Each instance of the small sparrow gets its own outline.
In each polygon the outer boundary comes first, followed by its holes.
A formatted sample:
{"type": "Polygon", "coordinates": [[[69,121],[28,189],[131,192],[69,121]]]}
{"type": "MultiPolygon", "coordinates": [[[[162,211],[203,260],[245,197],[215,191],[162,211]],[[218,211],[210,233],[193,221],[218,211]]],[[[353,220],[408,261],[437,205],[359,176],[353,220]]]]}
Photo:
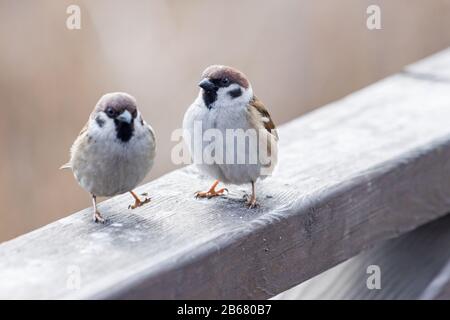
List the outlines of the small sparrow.
{"type": "Polygon", "coordinates": [[[198,85],[201,89],[198,96],[185,113],[183,124],[184,139],[188,147],[194,162],[202,172],[212,177],[216,180],[207,192],[196,192],[196,197],[205,198],[211,198],[223,194],[227,189],[216,190],[219,181],[235,184],[252,183],[252,195],[247,197],[247,207],[252,208],[257,207],[255,184],[258,178],[263,178],[271,174],[277,162],[277,148],[278,136],[276,128],[267,110],[259,99],[254,95],[251,84],[245,75],[235,68],[219,65],[212,65],[205,70],[198,85]],[[199,141],[195,136],[195,127],[200,121],[202,135],[209,129],[219,130],[223,138],[223,153],[235,161],[208,161],[206,164],[202,157],[192,156],[198,149],[202,152],[210,148],[211,141],[203,138],[199,141]],[[229,129],[235,130],[240,129],[247,130],[253,128],[257,138],[249,141],[249,147],[244,150],[240,149],[235,145],[231,147],[226,141],[226,131],[229,129]],[[252,147],[264,140],[267,151],[263,154],[260,150],[252,147]],[[245,152],[245,163],[236,161],[239,156],[239,152],[245,152]],[[256,151],[257,161],[249,162],[256,151]]]}
{"type": "Polygon", "coordinates": [[[93,222],[104,222],[105,220],[97,209],[96,196],[110,197],[127,192],[131,193],[136,202],[128,208],[135,209],[150,201],[149,197],[142,200],[132,191],[145,177],[153,165],[155,154],[155,137],[153,129],[143,119],[137,107],[135,98],[126,93],[116,92],[103,95],[97,103],[86,124],[71,147],[69,162],[61,167],[61,169],[70,168],[74,175],[81,187],[92,195],[93,203],[93,222]]]}

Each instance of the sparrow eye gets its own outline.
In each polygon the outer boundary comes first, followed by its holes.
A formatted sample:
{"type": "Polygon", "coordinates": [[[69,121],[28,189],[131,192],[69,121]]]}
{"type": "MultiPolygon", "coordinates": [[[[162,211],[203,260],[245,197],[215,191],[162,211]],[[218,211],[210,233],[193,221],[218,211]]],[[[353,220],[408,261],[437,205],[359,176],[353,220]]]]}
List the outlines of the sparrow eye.
{"type": "Polygon", "coordinates": [[[115,111],[112,107],[108,107],[106,110],[107,115],[111,117],[114,117],[115,115],[115,111]]]}
{"type": "Polygon", "coordinates": [[[228,78],[222,78],[221,81],[221,85],[226,86],[228,85],[230,81],[229,80],[228,78]]]}

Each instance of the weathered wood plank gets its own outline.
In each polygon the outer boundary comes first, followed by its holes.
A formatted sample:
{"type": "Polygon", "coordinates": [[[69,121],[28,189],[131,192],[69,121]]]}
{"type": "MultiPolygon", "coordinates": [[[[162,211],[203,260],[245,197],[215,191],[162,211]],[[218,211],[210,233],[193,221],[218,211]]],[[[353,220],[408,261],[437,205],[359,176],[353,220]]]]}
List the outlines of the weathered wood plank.
{"type": "MultiPolygon", "coordinates": [[[[430,282],[420,297],[420,299],[428,300],[432,299],[445,300],[450,300],[450,257],[440,271],[430,282]]],[[[446,246],[444,250],[447,252],[449,251],[448,249],[450,246],[446,246]]],[[[442,255],[447,256],[446,253],[442,255]]]]}
{"type": "MultiPolygon", "coordinates": [[[[380,241],[397,236],[445,214],[450,208],[450,82],[432,81],[406,73],[391,77],[339,101],[280,127],[280,166],[274,176],[258,184],[261,208],[254,210],[245,209],[241,199],[245,188],[230,186],[231,194],[221,199],[195,200],[192,192],[206,188],[211,181],[198,178],[192,167],[175,171],[140,188],[153,198],[152,203],[135,211],[126,210],[130,199],[125,195],[103,202],[99,207],[110,222],[104,226],[90,222],[90,208],[0,245],[0,298],[269,298],[349,258],[380,241]],[[73,270],[78,270],[81,276],[80,289],[75,290],[67,284],[73,270]]],[[[448,60],[448,53],[421,63],[421,67],[436,63],[436,59],[448,60]]],[[[450,63],[442,63],[439,72],[450,71],[450,63]]]]}
{"type": "Polygon", "coordinates": [[[446,263],[450,257],[450,214],[436,220],[394,239],[387,240],[364,252],[277,296],[273,299],[288,299],[301,300],[305,299],[356,300],[419,299],[434,299],[438,297],[446,281],[450,280],[450,264],[446,267],[446,263]],[[380,273],[380,288],[371,290],[367,286],[367,281],[372,274],[367,274],[368,266],[378,266],[380,273]]]}
{"type": "Polygon", "coordinates": [[[427,59],[425,59],[405,68],[404,74],[423,80],[427,81],[444,82],[450,82],[450,68],[448,67],[450,63],[450,48],[449,48],[438,53],[427,59]]]}

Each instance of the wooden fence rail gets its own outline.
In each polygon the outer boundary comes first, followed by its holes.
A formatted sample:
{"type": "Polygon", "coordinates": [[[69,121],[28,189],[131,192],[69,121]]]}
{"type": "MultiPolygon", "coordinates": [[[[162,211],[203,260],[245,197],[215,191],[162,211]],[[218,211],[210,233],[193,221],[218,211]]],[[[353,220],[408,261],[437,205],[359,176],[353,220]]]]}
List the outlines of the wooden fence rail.
{"type": "Polygon", "coordinates": [[[450,50],[446,50],[378,83],[284,125],[280,129],[280,165],[275,174],[258,185],[261,208],[254,210],[245,209],[242,202],[243,188],[230,186],[231,194],[220,199],[196,200],[192,192],[206,188],[211,181],[197,178],[193,166],[177,170],[141,187],[138,192],[147,192],[153,199],[150,204],[134,211],[127,210],[129,196],[119,196],[101,203],[99,208],[110,221],[104,225],[91,223],[91,209],[84,210],[0,245],[0,298],[269,298],[332,267],[381,241],[398,236],[450,212],[450,50]]]}
{"type": "MultiPolygon", "coordinates": [[[[401,236],[384,241],[348,260],[293,288],[278,295],[272,299],[293,299],[297,300],[310,299],[347,300],[359,299],[370,300],[382,300],[393,299],[397,300],[414,299],[435,299],[444,298],[444,290],[446,282],[450,280],[450,268],[447,264],[450,258],[450,215],[446,215],[401,236]],[[369,289],[366,282],[373,284],[374,268],[378,268],[378,287],[369,289]]],[[[446,299],[450,299],[448,295],[446,299]]]]}

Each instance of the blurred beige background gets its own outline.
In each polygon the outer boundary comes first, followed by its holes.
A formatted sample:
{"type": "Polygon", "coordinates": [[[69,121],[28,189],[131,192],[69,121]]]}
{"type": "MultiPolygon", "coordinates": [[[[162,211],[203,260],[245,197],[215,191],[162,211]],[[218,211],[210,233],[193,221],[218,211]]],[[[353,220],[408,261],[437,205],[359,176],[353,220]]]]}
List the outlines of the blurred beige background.
{"type": "Polygon", "coordinates": [[[69,172],[58,171],[59,166],[68,160],[68,150],[99,97],[108,91],[126,91],[137,97],[143,116],[157,130],[158,154],[155,166],[147,181],[175,168],[170,159],[172,129],[180,127],[184,111],[198,93],[197,82],[203,69],[212,63],[228,64],[243,70],[251,78],[255,92],[270,109],[276,123],[280,124],[398,71],[405,65],[447,47],[450,43],[450,0],[387,0],[383,1],[347,0],[297,0],[287,1],[235,0],[207,1],[157,0],[151,1],[71,0],[0,0],[0,90],[1,104],[0,127],[0,241],[7,240],[91,205],[89,195],[79,187],[69,172]],[[379,4],[382,10],[382,31],[369,31],[366,27],[366,8],[371,4],[379,4]],[[81,6],[82,28],[76,32],[66,29],[66,9],[71,3],[81,6]]]}

